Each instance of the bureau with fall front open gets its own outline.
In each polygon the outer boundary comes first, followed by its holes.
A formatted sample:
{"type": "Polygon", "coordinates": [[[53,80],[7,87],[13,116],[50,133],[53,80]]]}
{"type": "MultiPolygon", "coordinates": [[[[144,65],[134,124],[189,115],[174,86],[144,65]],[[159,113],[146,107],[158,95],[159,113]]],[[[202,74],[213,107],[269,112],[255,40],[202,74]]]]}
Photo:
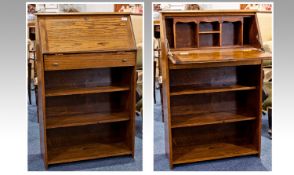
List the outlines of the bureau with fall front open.
{"type": "Polygon", "coordinates": [[[233,157],[248,155],[260,155],[261,134],[261,119],[262,59],[272,57],[263,51],[260,44],[260,36],[255,11],[191,11],[173,12],[161,12],[161,38],[162,54],[161,67],[162,75],[163,111],[165,127],[165,149],[169,159],[170,167],[179,164],[233,157]]]}
{"type": "Polygon", "coordinates": [[[37,17],[37,43],[38,87],[38,110],[40,125],[40,138],[41,150],[45,166],[53,164],[100,158],[115,156],[128,155],[134,156],[135,118],[136,61],[136,47],[129,13],[71,13],[49,14],[39,13],[37,17]]]}

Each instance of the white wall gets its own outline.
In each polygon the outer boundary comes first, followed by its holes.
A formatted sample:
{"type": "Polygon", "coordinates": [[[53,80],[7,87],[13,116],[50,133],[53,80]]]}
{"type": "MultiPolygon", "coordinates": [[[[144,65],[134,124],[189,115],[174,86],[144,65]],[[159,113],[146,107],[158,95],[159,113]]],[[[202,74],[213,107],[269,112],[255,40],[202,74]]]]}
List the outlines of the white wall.
{"type": "Polygon", "coordinates": [[[45,8],[44,4],[37,4],[36,9],[38,10],[36,11],[49,12],[61,12],[64,7],[70,8],[68,7],[73,7],[77,9],[81,12],[113,12],[114,10],[114,4],[75,4],[67,5],[59,4],[57,9],[45,9],[45,8]]]}
{"type": "MultiPolygon", "coordinates": [[[[196,2],[194,3],[199,5],[201,10],[219,10],[232,9],[236,9],[236,10],[240,9],[240,4],[238,3],[198,3],[196,2]]],[[[186,3],[160,3],[162,4],[161,7],[165,10],[169,9],[174,10],[184,10],[185,8],[186,3]],[[165,9],[166,8],[168,9],[165,9]]]]}
{"type": "Polygon", "coordinates": [[[85,7],[85,12],[113,12],[114,10],[114,5],[112,4],[86,4],[85,7]]]}
{"type": "Polygon", "coordinates": [[[200,4],[201,9],[206,10],[212,9],[210,10],[217,9],[236,9],[236,10],[240,9],[240,4],[238,3],[216,3],[212,4],[200,4]]]}

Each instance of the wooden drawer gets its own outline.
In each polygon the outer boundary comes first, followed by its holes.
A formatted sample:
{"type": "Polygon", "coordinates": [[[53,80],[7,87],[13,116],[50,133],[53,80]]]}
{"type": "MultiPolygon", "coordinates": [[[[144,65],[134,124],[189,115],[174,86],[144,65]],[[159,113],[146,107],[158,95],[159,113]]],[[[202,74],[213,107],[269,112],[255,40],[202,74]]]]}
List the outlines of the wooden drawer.
{"type": "Polygon", "coordinates": [[[76,54],[67,54],[45,55],[44,58],[44,63],[45,71],[56,70],[62,70],[79,69],[92,68],[113,67],[134,66],[136,63],[136,59],[135,52],[113,52],[111,53],[98,53],[76,54]]]}

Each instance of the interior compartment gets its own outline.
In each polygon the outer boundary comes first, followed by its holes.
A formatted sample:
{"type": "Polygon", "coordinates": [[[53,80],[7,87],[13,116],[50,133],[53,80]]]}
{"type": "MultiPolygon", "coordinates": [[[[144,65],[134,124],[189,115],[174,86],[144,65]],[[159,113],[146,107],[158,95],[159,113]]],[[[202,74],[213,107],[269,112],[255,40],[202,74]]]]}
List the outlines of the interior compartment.
{"type": "Polygon", "coordinates": [[[220,46],[220,34],[218,33],[204,33],[200,35],[199,36],[199,47],[213,47],[220,46]]]}
{"type": "Polygon", "coordinates": [[[174,48],[175,47],[174,44],[174,38],[173,23],[173,18],[167,18],[165,19],[166,31],[166,36],[168,43],[168,44],[170,48],[174,48]]]}
{"type": "Polygon", "coordinates": [[[224,67],[206,68],[184,69],[178,69],[170,70],[169,73],[170,85],[170,89],[171,93],[181,91],[194,89],[197,90],[210,88],[210,89],[230,87],[233,87],[238,85],[243,86],[258,86],[260,81],[259,82],[260,73],[258,65],[245,65],[243,66],[234,66],[224,67]]]}
{"type": "Polygon", "coordinates": [[[225,142],[235,144],[253,144],[254,140],[253,138],[252,128],[254,125],[254,121],[249,121],[245,122],[233,123],[211,125],[192,127],[178,128],[172,130],[173,140],[173,146],[180,146],[199,145],[215,143],[220,142],[225,142]]]}
{"type": "Polygon", "coordinates": [[[250,16],[248,17],[244,17],[243,20],[243,44],[246,45],[250,45],[256,47],[261,47],[260,44],[258,35],[259,35],[257,26],[255,16],[250,16]]]}
{"type": "Polygon", "coordinates": [[[45,91],[56,90],[62,90],[78,88],[85,88],[83,89],[105,86],[130,86],[132,69],[128,67],[116,67],[112,68],[108,68],[86,69],[75,70],[55,71],[49,71],[45,72],[45,77],[44,75],[45,83],[45,87],[46,87],[45,91]]]}
{"type": "Polygon", "coordinates": [[[172,129],[172,133],[173,139],[172,138],[173,150],[173,160],[175,164],[184,163],[207,160],[221,158],[253,154],[257,154],[259,149],[254,146],[255,138],[254,128],[255,122],[253,121],[246,121],[248,122],[231,123],[215,125],[197,126],[198,127],[180,128],[172,129]]]}
{"type": "Polygon", "coordinates": [[[200,32],[215,31],[219,31],[220,29],[220,23],[217,21],[213,22],[200,22],[199,26],[200,32]]]}
{"type": "Polygon", "coordinates": [[[128,122],[120,122],[118,123],[111,123],[100,125],[91,125],[74,127],[62,128],[53,129],[47,130],[47,138],[48,158],[48,162],[52,164],[55,163],[69,162],[72,161],[85,160],[93,158],[131,154],[131,150],[127,145],[127,137],[126,135],[128,122]]]}
{"type": "Polygon", "coordinates": [[[225,46],[242,45],[243,36],[242,29],[242,25],[241,21],[231,22],[224,21],[222,24],[222,45],[225,46]]]}
{"type": "Polygon", "coordinates": [[[255,90],[248,91],[231,91],[219,93],[209,93],[188,95],[172,96],[170,100],[172,119],[175,116],[183,116],[187,118],[192,117],[196,117],[207,116],[216,114],[221,113],[227,113],[233,116],[239,115],[244,116],[248,116],[256,118],[260,114],[258,113],[259,109],[256,103],[258,99],[258,92],[255,90]]]}
{"type": "Polygon", "coordinates": [[[127,92],[113,92],[111,93],[101,93],[95,94],[75,95],[68,96],[46,97],[46,115],[48,118],[56,116],[78,116],[80,115],[98,113],[107,114],[125,112],[129,111],[130,106],[129,101],[130,103],[130,94],[127,92]]]}
{"type": "Polygon", "coordinates": [[[176,38],[175,42],[176,48],[195,48],[197,45],[196,41],[197,41],[196,37],[197,25],[195,22],[177,22],[176,24],[176,28],[175,35],[176,33],[176,38]]]}

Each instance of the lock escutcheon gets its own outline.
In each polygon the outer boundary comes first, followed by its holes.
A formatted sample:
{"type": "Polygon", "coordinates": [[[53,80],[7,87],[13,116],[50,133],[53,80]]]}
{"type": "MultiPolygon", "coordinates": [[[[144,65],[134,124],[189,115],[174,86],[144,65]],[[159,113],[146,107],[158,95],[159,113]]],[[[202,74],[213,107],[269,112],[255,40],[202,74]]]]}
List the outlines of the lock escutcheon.
{"type": "Polygon", "coordinates": [[[54,63],[51,65],[55,66],[59,66],[59,63],[54,63]]]}

